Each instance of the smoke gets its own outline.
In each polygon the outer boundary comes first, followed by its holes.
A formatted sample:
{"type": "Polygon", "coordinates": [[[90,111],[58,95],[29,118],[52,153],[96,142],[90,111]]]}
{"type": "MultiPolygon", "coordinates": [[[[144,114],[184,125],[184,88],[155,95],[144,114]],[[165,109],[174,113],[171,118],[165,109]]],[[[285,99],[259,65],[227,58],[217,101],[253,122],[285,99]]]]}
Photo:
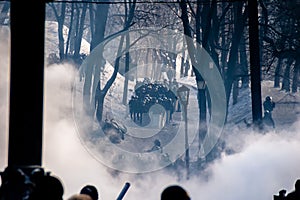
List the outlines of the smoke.
{"type": "Polygon", "coordinates": [[[45,115],[44,130],[44,167],[54,175],[58,176],[62,180],[65,190],[65,198],[79,192],[82,187],[87,184],[93,184],[100,190],[100,196],[104,199],[112,199],[116,198],[126,182],[130,182],[132,185],[125,197],[136,199],[137,195],[141,197],[151,188],[153,195],[147,195],[147,199],[151,196],[156,199],[159,198],[160,187],[157,187],[157,182],[168,184],[170,180],[175,181],[175,178],[169,177],[161,181],[159,176],[152,177],[147,174],[142,175],[118,174],[112,175],[112,170],[108,168],[98,161],[91,155],[83,144],[76,131],[72,114],[71,92],[73,80],[75,73],[74,68],[70,65],[54,65],[46,68],[45,77],[45,106],[44,111],[45,115]]]}
{"type": "MultiPolygon", "coordinates": [[[[165,187],[172,184],[179,184],[186,188],[192,199],[207,200],[221,199],[226,200],[260,200],[271,199],[282,187],[289,191],[293,189],[295,180],[300,177],[300,144],[299,121],[279,132],[270,132],[266,134],[256,133],[250,129],[242,132],[232,126],[232,134],[224,139],[228,146],[237,153],[231,154],[223,154],[221,158],[211,163],[205,171],[187,181],[178,182],[175,176],[162,170],[149,173],[137,174],[129,174],[125,173],[111,174],[112,171],[90,154],[78,136],[73,119],[71,103],[72,99],[73,79],[75,75],[75,68],[69,64],[63,65],[54,65],[45,68],[45,89],[43,161],[43,167],[54,175],[60,177],[65,189],[65,198],[79,192],[82,187],[87,184],[94,184],[98,189],[102,199],[112,199],[116,198],[127,180],[131,185],[124,199],[160,199],[160,194],[165,187]]],[[[0,41],[0,99],[0,111],[5,114],[0,116],[0,166],[3,170],[6,166],[7,155],[8,99],[8,86],[9,40],[8,33],[0,29],[1,36],[0,41]]]]}
{"type": "Polygon", "coordinates": [[[284,188],[289,191],[293,189],[294,182],[300,175],[300,135],[297,131],[300,125],[296,123],[280,132],[256,133],[250,129],[243,132],[233,128],[231,135],[225,138],[228,147],[237,153],[228,155],[224,153],[221,158],[212,163],[205,171],[196,177],[192,177],[187,181],[177,182],[176,177],[162,170],[154,172],[136,175],[123,173],[112,175],[109,169],[90,154],[86,149],[79,138],[70,114],[71,106],[71,98],[72,78],[67,78],[74,73],[74,69],[69,65],[49,66],[46,71],[45,122],[45,144],[44,163],[46,168],[61,178],[64,184],[66,197],[78,192],[85,184],[92,184],[96,185],[103,199],[115,199],[126,181],[130,182],[131,186],[125,198],[130,199],[159,199],[161,191],[170,184],[179,184],[185,187],[193,199],[197,199],[212,200],[217,199],[234,200],[242,199],[247,200],[254,199],[258,200],[269,199],[281,189],[284,188]]]}
{"type": "MultiPolygon", "coordinates": [[[[299,177],[300,171],[299,166],[300,160],[299,156],[300,151],[299,144],[299,134],[288,132],[280,133],[271,133],[264,135],[253,133],[246,135],[245,133],[241,133],[239,140],[244,144],[240,152],[230,155],[224,155],[207,169],[207,173],[209,176],[207,182],[200,184],[201,190],[203,192],[198,192],[193,184],[189,186],[192,190],[194,196],[197,197],[197,193],[201,194],[201,199],[224,199],[228,200],[239,199],[243,199],[248,200],[253,199],[260,200],[272,198],[272,194],[276,194],[280,189],[284,188],[288,190],[291,190],[295,181],[299,177]]],[[[294,127],[300,127],[296,123],[294,127]]]]}

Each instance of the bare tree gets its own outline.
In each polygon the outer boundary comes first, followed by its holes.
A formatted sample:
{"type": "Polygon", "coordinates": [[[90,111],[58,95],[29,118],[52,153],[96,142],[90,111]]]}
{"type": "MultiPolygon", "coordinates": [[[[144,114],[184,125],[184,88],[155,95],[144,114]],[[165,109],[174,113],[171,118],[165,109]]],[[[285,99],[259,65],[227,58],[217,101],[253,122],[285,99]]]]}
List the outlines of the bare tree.
{"type": "Polygon", "coordinates": [[[263,70],[264,74],[267,78],[269,77],[274,78],[274,87],[279,87],[282,82],[281,89],[288,91],[297,92],[299,79],[299,61],[297,61],[300,49],[300,44],[299,23],[300,19],[298,14],[299,10],[299,3],[293,0],[289,1],[264,1],[260,0],[260,5],[263,11],[264,21],[261,25],[264,32],[262,37],[264,42],[263,45],[263,59],[264,57],[263,70]]]}
{"type": "MultiPolygon", "coordinates": [[[[100,80],[98,81],[98,85],[97,85],[95,97],[96,105],[96,117],[99,123],[102,123],[104,99],[109,89],[115,80],[117,76],[117,74],[119,70],[121,54],[123,50],[124,40],[125,35],[121,35],[117,56],[118,56],[115,61],[113,74],[112,75],[106,83],[102,90],[100,84],[100,80]]],[[[133,2],[129,1],[129,12],[127,17],[124,21],[124,31],[128,30],[131,24],[133,19],[136,2],[136,0],[131,1],[133,2]]],[[[127,43],[126,48],[129,47],[127,43]]],[[[128,52],[128,49],[124,51],[128,52]]],[[[124,0],[125,2],[128,0],[124,0]]]]}
{"type": "MultiPolygon", "coordinates": [[[[109,9],[109,5],[107,0],[106,0],[99,4],[89,4],[90,21],[91,37],[90,52],[99,44],[104,40],[105,31],[108,14],[109,9]]],[[[100,68],[104,66],[98,66],[92,65],[94,66],[89,66],[84,69],[84,78],[83,97],[84,107],[87,113],[92,114],[94,110],[95,101],[94,99],[96,88],[99,82],[100,78],[100,68]]],[[[104,65],[105,63],[103,58],[103,62],[99,65],[104,65]]],[[[103,56],[99,55],[101,57],[103,56]]],[[[101,84],[100,87],[101,89],[101,84]]]]}
{"type": "Polygon", "coordinates": [[[2,8],[0,14],[0,23],[2,26],[5,22],[5,20],[7,20],[9,18],[8,15],[9,17],[8,13],[9,15],[10,3],[8,1],[4,1],[3,3],[2,1],[2,8]]]}
{"type": "Polygon", "coordinates": [[[65,20],[66,8],[66,3],[64,2],[59,3],[61,4],[51,3],[49,3],[49,6],[52,8],[55,15],[56,19],[58,23],[58,31],[59,51],[59,55],[60,61],[63,61],[65,57],[64,50],[64,45],[63,28],[65,20]],[[60,8],[58,8],[59,6],[60,5],[60,8]]]}

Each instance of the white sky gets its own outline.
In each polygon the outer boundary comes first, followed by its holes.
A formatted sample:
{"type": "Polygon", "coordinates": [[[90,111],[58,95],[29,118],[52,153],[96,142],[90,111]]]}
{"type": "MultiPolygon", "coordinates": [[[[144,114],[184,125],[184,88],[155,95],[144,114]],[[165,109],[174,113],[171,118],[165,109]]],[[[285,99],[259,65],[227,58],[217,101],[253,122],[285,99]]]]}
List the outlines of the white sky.
{"type": "MultiPolygon", "coordinates": [[[[124,199],[148,199],[152,200],[160,198],[160,192],[167,186],[177,182],[176,177],[168,175],[160,171],[138,175],[122,173],[113,177],[108,173],[109,169],[99,162],[88,152],[78,136],[71,111],[71,89],[75,72],[71,65],[56,65],[46,68],[45,75],[45,106],[43,166],[46,171],[51,171],[53,175],[60,177],[65,188],[65,198],[77,193],[86,184],[96,185],[103,200],[116,198],[125,183],[129,181],[131,185],[124,199]]],[[[230,125],[225,128],[233,133],[226,138],[227,143],[240,152],[232,155],[223,155],[221,159],[216,160],[206,171],[204,176],[194,177],[187,182],[180,182],[188,191],[193,200],[214,200],[218,199],[229,200],[260,200],[271,199],[282,187],[289,191],[293,189],[295,180],[300,177],[300,132],[300,122],[277,128],[281,131],[271,132],[264,135],[256,133],[248,129],[244,130],[230,125]]],[[[8,114],[8,97],[9,35],[6,29],[0,28],[0,111],[5,114],[0,116],[0,170],[4,169],[7,164],[8,114]]],[[[281,92],[270,87],[269,83],[264,83],[263,94],[271,94],[275,99],[285,95],[281,92]]],[[[240,111],[249,104],[247,97],[242,97],[237,105],[239,116],[250,115],[240,111]]],[[[279,118],[274,111],[274,120],[278,122],[279,118]]],[[[281,113],[280,119],[289,115],[281,113]]],[[[47,36],[50,41],[55,39],[47,36]]]]}

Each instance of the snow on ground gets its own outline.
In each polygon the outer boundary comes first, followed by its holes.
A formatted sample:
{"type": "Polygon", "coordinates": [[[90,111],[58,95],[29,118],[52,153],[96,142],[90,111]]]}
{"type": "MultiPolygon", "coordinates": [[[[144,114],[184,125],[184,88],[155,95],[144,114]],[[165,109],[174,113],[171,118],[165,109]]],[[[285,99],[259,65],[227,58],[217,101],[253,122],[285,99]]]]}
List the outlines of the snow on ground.
{"type": "MultiPolygon", "coordinates": [[[[54,21],[46,21],[45,24],[45,47],[45,56],[47,57],[50,55],[48,54],[54,53],[58,56],[59,55],[58,46],[58,23],[54,21]]],[[[80,53],[88,55],[90,51],[90,46],[88,42],[84,39],[82,39],[80,53]]],[[[66,44],[68,32],[69,31],[68,27],[64,26],[63,29],[63,33],[65,45],[66,48],[66,44]]]]}

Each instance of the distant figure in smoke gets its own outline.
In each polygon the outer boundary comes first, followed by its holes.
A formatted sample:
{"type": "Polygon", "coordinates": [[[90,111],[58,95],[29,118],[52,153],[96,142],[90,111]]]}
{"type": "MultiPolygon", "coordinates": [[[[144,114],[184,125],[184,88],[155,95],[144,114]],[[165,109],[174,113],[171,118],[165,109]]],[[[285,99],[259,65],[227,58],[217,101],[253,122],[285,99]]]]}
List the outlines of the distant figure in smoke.
{"type": "Polygon", "coordinates": [[[178,185],[171,185],[164,189],[162,193],[161,194],[161,200],[190,200],[190,198],[186,190],[180,186],[178,185]]]}
{"type": "Polygon", "coordinates": [[[271,97],[269,96],[268,95],[265,99],[264,104],[263,102],[264,112],[263,122],[268,125],[270,125],[274,128],[275,128],[275,124],[273,119],[272,116],[272,112],[275,107],[275,102],[273,102],[271,97]]]}
{"type": "Polygon", "coordinates": [[[286,200],[300,200],[300,179],[298,179],[295,184],[295,189],[294,191],[289,193],[286,197],[286,200]]]}
{"type": "Polygon", "coordinates": [[[163,152],[162,149],[160,140],[156,139],[154,142],[154,146],[150,149],[145,152],[159,151],[160,151],[161,154],[163,152]]]}
{"type": "Polygon", "coordinates": [[[181,157],[179,154],[178,157],[173,164],[174,165],[172,165],[175,172],[177,176],[177,181],[181,181],[183,177],[184,176],[183,171],[185,168],[185,162],[182,154],[181,157]]]}

